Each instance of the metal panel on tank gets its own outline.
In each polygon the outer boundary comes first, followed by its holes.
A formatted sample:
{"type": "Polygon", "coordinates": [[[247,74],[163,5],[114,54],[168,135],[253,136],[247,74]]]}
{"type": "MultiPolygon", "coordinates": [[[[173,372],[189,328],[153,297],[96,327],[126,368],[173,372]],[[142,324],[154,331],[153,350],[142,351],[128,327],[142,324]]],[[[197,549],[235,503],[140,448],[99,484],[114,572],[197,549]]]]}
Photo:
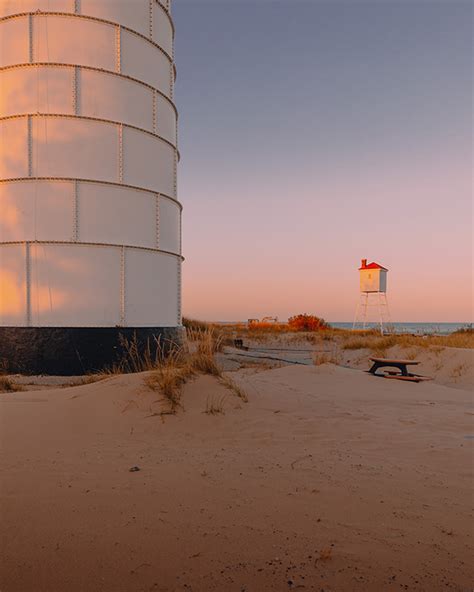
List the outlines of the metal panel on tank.
{"type": "Polygon", "coordinates": [[[161,249],[175,253],[180,253],[181,248],[180,243],[180,228],[181,212],[179,206],[171,200],[162,197],[160,198],[159,213],[160,228],[159,237],[159,244],[161,249]]]}
{"type": "Polygon", "coordinates": [[[152,132],[154,127],[153,116],[153,89],[124,77],[97,71],[85,69],[81,69],[78,78],[78,110],[80,115],[112,120],[142,128],[152,132]]]}
{"type": "Polygon", "coordinates": [[[78,219],[79,239],[84,242],[118,244],[122,244],[153,248],[157,247],[157,198],[155,194],[124,187],[125,188],[89,183],[81,183],[78,188],[78,219]]]}
{"type": "Polygon", "coordinates": [[[124,128],[123,135],[124,181],[129,184],[154,190],[160,193],[173,197],[175,193],[174,182],[174,170],[175,152],[174,148],[162,140],[149,134],[130,128],[124,128]]]}
{"type": "Polygon", "coordinates": [[[0,42],[0,67],[10,66],[16,64],[28,63],[30,58],[29,37],[29,22],[28,17],[22,17],[20,18],[12,18],[5,20],[1,23],[0,42]]]}
{"type": "Polygon", "coordinates": [[[0,242],[17,241],[71,241],[73,237],[74,199],[74,186],[72,182],[48,181],[37,182],[24,180],[7,183],[0,183],[0,242]],[[54,211],[54,217],[50,213],[54,211]]]}
{"type": "Polygon", "coordinates": [[[98,67],[113,71],[116,69],[116,27],[109,24],[75,16],[59,15],[38,15],[33,17],[33,54],[35,62],[59,63],[98,67]]]}
{"type": "Polygon", "coordinates": [[[27,313],[27,294],[26,283],[27,285],[26,245],[3,245],[0,250],[0,324],[4,326],[25,326],[27,322],[26,311],[27,313]]]}
{"type": "Polygon", "coordinates": [[[121,249],[117,247],[102,247],[83,245],[60,245],[32,244],[30,248],[31,288],[31,317],[33,326],[66,326],[77,327],[98,326],[105,327],[120,325],[121,313],[120,287],[121,283],[121,249]]]}
{"type": "Polygon", "coordinates": [[[29,173],[29,163],[28,118],[19,118],[13,119],[0,120],[0,179],[5,179],[23,177],[28,177],[29,173]]]}
{"type": "Polygon", "coordinates": [[[156,127],[157,134],[169,141],[175,146],[177,142],[177,118],[175,110],[171,102],[157,92],[155,97],[156,105],[156,127]]]}
{"type": "Polygon", "coordinates": [[[33,176],[46,177],[63,177],[109,181],[114,182],[118,180],[118,167],[117,156],[119,152],[118,126],[108,123],[75,118],[38,117],[32,118],[32,164],[33,176]]]}
{"type": "Polygon", "coordinates": [[[80,5],[80,13],[86,15],[101,18],[127,27],[145,36],[149,36],[150,32],[150,8],[148,0],[115,0],[111,1],[97,0],[81,0],[80,5]]]}
{"type": "MultiPolygon", "coordinates": [[[[12,15],[25,12],[35,12],[45,9],[45,0],[0,0],[0,17],[12,15]]],[[[47,8],[52,12],[74,12],[74,3],[70,0],[47,0],[47,8]]]]}
{"type": "Polygon", "coordinates": [[[126,316],[127,324],[138,327],[143,326],[172,326],[176,324],[179,315],[178,306],[178,267],[176,258],[170,255],[148,251],[133,249],[127,249],[125,262],[126,272],[125,292],[126,296],[126,316]]]}
{"type": "Polygon", "coordinates": [[[121,71],[125,74],[138,79],[150,85],[159,90],[168,96],[171,96],[171,63],[169,58],[158,48],[146,40],[135,34],[122,29],[121,42],[122,55],[121,62],[121,71]]]}
{"type": "Polygon", "coordinates": [[[73,68],[39,66],[35,67],[23,66],[23,67],[0,71],[0,113],[0,117],[23,114],[42,113],[73,114],[73,99],[71,91],[73,84],[73,68]]]}

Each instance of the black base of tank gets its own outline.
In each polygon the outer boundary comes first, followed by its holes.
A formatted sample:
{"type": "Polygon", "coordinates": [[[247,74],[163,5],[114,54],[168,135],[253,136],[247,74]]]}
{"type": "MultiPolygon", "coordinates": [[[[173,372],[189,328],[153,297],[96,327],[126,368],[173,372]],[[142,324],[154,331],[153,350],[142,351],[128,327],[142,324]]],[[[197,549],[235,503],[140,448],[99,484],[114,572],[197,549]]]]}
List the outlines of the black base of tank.
{"type": "Polygon", "coordinates": [[[159,346],[164,353],[175,345],[181,345],[184,340],[185,331],[183,327],[123,328],[97,327],[93,328],[13,327],[0,327],[0,368],[3,372],[33,375],[39,374],[60,375],[81,375],[121,365],[127,371],[134,371],[133,357],[150,355],[154,359],[159,346]],[[134,352],[130,356],[130,348],[134,352]]]}

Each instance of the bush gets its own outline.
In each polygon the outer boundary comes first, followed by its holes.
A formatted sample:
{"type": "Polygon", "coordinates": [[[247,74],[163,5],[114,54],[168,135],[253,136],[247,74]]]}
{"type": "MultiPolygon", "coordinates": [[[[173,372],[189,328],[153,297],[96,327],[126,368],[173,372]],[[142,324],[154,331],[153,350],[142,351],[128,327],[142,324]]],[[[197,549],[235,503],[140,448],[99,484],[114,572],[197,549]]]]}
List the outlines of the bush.
{"type": "Polygon", "coordinates": [[[329,325],[323,319],[318,317],[314,315],[304,314],[299,314],[288,319],[288,325],[290,330],[297,331],[319,331],[328,329],[329,325]]]}

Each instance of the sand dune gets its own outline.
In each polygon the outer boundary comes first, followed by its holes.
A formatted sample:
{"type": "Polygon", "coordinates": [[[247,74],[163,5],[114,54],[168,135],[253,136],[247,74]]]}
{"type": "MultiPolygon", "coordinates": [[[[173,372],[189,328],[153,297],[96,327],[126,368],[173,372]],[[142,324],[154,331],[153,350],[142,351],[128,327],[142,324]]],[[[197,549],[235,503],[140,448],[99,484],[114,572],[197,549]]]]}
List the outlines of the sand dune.
{"type": "Polygon", "coordinates": [[[247,405],[208,376],[199,378],[185,386],[183,412],[163,420],[155,414],[160,408],[159,397],[145,386],[145,374],[114,377],[98,383],[71,388],[0,395],[1,425],[1,591],[6,592],[254,591],[315,590],[321,591],[470,590],[474,578],[469,563],[473,545],[471,496],[472,412],[469,392],[428,383],[410,384],[378,379],[355,370],[325,365],[288,367],[256,373],[242,370],[232,375],[249,393],[247,405]],[[208,402],[224,397],[224,413],[212,416],[203,413],[208,402]]]}

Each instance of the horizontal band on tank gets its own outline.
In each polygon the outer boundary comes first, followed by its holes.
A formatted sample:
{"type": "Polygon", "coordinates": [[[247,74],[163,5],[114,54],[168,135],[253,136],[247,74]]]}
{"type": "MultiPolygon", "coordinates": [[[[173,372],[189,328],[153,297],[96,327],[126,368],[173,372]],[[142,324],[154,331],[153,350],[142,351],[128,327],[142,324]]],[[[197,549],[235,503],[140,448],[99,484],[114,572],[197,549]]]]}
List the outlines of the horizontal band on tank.
{"type": "Polygon", "coordinates": [[[104,73],[126,79],[148,88],[156,92],[170,104],[175,112],[177,120],[180,117],[176,106],[172,100],[164,93],[159,89],[149,84],[138,79],[125,74],[97,67],[74,64],[59,63],[53,62],[35,62],[33,63],[24,63],[5,66],[0,66],[0,71],[24,68],[47,67],[76,68],[104,73]]]}
{"type": "Polygon", "coordinates": [[[130,356],[127,345],[132,344],[140,359],[149,356],[153,359],[173,351],[174,347],[179,347],[186,342],[186,332],[181,323],[181,319],[177,319],[176,325],[158,327],[152,325],[144,327],[122,326],[114,327],[90,326],[85,327],[31,326],[27,327],[9,326],[0,326],[0,356],[7,372],[31,375],[39,374],[60,375],[80,375],[118,367],[128,361],[128,365],[123,370],[132,370],[130,356]]]}
{"type": "Polygon", "coordinates": [[[134,245],[116,244],[89,242],[58,241],[50,240],[41,240],[39,241],[12,241],[0,242],[0,248],[4,246],[19,245],[53,245],[94,247],[107,248],[130,249],[163,254],[184,261],[185,259],[183,255],[155,248],[138,246],[134,245]]]}
{"type": "Polygon", "coordinates": [[[121,326],[173,326],[181,322],[180,298],[182,258],[175,255],[142,248],[102,245],[25,242],[0,246],[0,280],[3,289],[0,293],[0,326],[51,326],[55,327],[88,326],[114,327],[121,326]]]}
{"type": "Polygon", "coordinates": [[[121,126],[139,131],[164,142],[176,151],[179,162],[180,158],[180,153],[176,146],[166,139],[148,130],[132,125],[117,121],[88,116],[68,114],[42,113],[26,113],[24,114],[12,115],[0,117],[0,122],[5,121],[32,117],[55,118],[94,121],[119,126],[121,126]]]}
{"type": "Polygon", "coordinates": [[[50,11],[43,11],[41,12],[23,12],[8,16],[0,17],[0,25],[1,22],[18,18],[22,18],[28,16],[61,16],[93,21],[118,27],[142,38],[157,48],[167,57],[174,69],[176,75],[176,66],[172,57],[165,49],[148,37],[119,23],[101,18],[73,13],[50,11]]]}
{"type": "Polygon", "coordinates": [[[66,177],[19,177],[17,178],[0,178],[0,184],[5,183],[35,182],[39,181],[52,182],[76,182],[80,184],[94,184],[127,188],[163,198],[169,200],[179,207],[182,212],[184,206],[176,199],[168,195],[158,192],[154,192],[148,189],[124,183],[113,182],[97,180],[66,177]]]}

